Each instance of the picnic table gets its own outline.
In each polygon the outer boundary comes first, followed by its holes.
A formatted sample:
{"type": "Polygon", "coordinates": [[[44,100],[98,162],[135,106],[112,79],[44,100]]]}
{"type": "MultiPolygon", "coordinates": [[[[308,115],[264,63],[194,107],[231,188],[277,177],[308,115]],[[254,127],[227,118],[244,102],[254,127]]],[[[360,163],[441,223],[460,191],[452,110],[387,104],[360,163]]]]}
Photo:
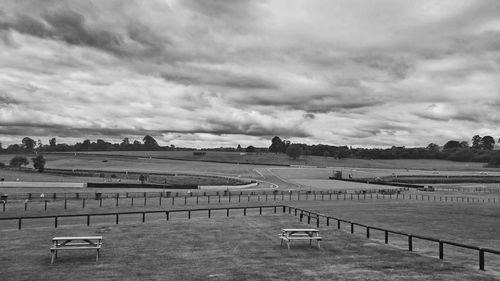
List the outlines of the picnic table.
{"type": "Polygon", "coordinates": [[[102,244],[102,236],[84,236],[80,237],[54,237],[52,240],[52,246],[50,249],[52,256],[51,261],[51,265],[57,257],[57,251],[64,250],[75,250],[90,249],[94,249],[97,251],[96,256],[96,262],[98,262],[99,254],[102,244]]]}
{"type": "Polygon", "coordinates": [[[281,242],[282,246],[284,241],[285,243],[286,241],[288,249],[290,249],[290,242],[296,240],[298,241],[303,240],[309,240],[311,246],[313,240],[315,240],[317,243],[318,248],[320,248],[320,242],[323,238],[319,236],[319,230],[317,229],[299,229],[293,228],[295,229],[282,229],[281,234],[279,235],[281,242]]]}

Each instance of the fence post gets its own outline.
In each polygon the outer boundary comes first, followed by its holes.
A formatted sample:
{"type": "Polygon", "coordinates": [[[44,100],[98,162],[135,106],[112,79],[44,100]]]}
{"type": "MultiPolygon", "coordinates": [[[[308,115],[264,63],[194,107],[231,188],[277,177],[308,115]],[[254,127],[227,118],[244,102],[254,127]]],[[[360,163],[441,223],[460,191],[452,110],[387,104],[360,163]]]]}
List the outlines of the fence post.
{"type": "Polygon", "coordinates": [[[24,204],[24,210],[27,211],[27,209],[28,201],[25,201],[24,204]]]}
{"type": "Polygon", "coordinates": [[[175,198],[176,197],[172,196],[172,207],[174,204],[175,198]]]}
{"type": "Polygon", "coordinates": [[[191,212],[189,209],[188,214],[188,219],[191,219],[191,212]]]}
{"type": "Polygon", "coordinates": [[[244,216],[246,216],[246,208],[244,208],[244,216]]]}
{"type": "Polygon", "coordinates": [[[7,202],[3,201],[3,205],[2,209],[3,207],[3,212],[5,212],[5,209],[6,205],[5,207],[6,203],[7,202]]]}
{"type": "Polygon", "coordinates": [[[412,240],[412,235],[408,235],[408,249],[409,251],[413,251],[412,240]]]}
{"type": "Polygon", "coordinates": [[[341,221],[339,220],[337,220],[337,228],[340,229],[341,227],[341,221]]]}
{"type": "Polygon", "coordinates": [[[262,207],[259,207],[259,214],[262,215],[262,207]]]}
{"type": "Polygon", "coordinates": [[[351,221],[351,234],[355,233],[354,232],[354,225],[351,221]]]}
{"type": "MultiPolygon", "coordinates": [[[[142,221],[144,224],[145,220],[145,212],[143,212],[142,215],[142,221]]],[[[145,198],[146,198],[146,197],[145,196],[145,198]]]]}
{"type": "Polygon", "coordinates": [[[166,218],[167,222],[169,219],[169,211],[167,211],[165,212],[166,218]]]}
{"type": "Polygon", "coordinates": [[[274,207],[274,213],[278,212],[277,211],[277,207],[275,205],[274,207]]]}
{"type": "Polygon", "coordinates": [[[318,214],[317,218],[317,222],[316,225],[319,229],[320,223],[320,218],[318,214]]]}
{"type": "Polygon", "coordinates": [[[327,217],[326,220],[326,225],[329,226],[330,224],[329,220],[330,218],[331,217],[327,217]]]}
{"type": "Polygon", "coordinates": [[[144,195],[144,206],[148,205],[147,204],[147,198],[146,193],[144,193],[145,197],[144,195]]]}
{"type": "Polygon", "coordinates": [[[22,226],[22,218],[18,218],[18,229],[21,230],[22,226]]]}
{"type": "Polygon", "coordinates": [[[484,251],[481,247],[479,250],[479,269],[481,270],[485,270],[484,267],[484,251]]]}
{"type": "Polygon", "coordinates": [[[87,226],[90,226],[90,215],[87,215],[87,226]]]}
{"type": "Polygon", "coordinates": [[[307,224],[310,224],[311,220],[311,216],[309,213],[308,216],[307,224]]]}
{"type": "Polygon", "coordinates": [[[211,218],[211,211],[212,210],[208,209],[208,218],[211,218]]]}
{"type": "Polygon", "coordinates": [[[65,199],[64,202],[64,208],[66,211],[67,207],[67,199],[65,199]]]}
{"type": "Polygon", "coordinates": [[[117,193],[116,200],[116,207],[120,206],[119,205],[119,193],[117,193]]]}
{"type": "Polygon", "coordinates": [[[229,210],[231,209],[228,208],[226,209],[227,213],[226,211],[226,216],[229,216],[229,210]]]}
{"type": "Polygon", "coordinates": [[[119,213],[117,213],[115,214],[116,218],[115,219],[117,225],[119,222],[119,213]]]}
{"type": "Polygon", "coordinates": [[[386,230],[384,230],[385,234],[385,244],[388,244],[388,231],[386,230]]]}
{"type": "Polygon", "coordinates": [[[444,245],[443,241],[440,240],[439,243],[439,259],[441,259],[441,261],[444,257],[444,245]]]}
{"type": "Polygon", "coordinates": [[[58,218],[56,215],[54,218],[54,227],[57,228],[58,226],[58,218]]]}
{"type": "Polygon", "coordinates": [[[47,200],[44,200],[44,209],[46,212],[47,208],[47,200]]]}
{"type": "Polygon", "coordinates": [[[366,228],[366,238],[369,239],[370,237],[370,228],[368,225],[366,228]]]}
{"type": "Polygon", "coordinates": [[[162,197],[160,194],[159,201],[159,206],[163,205],[162,204],[162,197]]]}
{"type": "Polygon", "coordinates": [[[303,213],[300,213],[299,217],[299,221],[302,222],[303,218],[303,213]]]}

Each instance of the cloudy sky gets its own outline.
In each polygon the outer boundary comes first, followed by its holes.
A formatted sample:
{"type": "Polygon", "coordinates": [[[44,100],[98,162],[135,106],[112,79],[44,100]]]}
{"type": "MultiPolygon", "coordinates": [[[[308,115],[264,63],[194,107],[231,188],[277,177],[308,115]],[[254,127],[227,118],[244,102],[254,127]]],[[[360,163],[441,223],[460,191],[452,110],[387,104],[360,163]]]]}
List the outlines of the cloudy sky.
{"type": "Polygon", "coordinates": [[[4,0],[0,6],[0,141],[5,145],[19,143],[25,135],[46,143],[53,136],[60,142],[74,143],[88,138],[118,142],[125,137],[140,139],[149,133],[161,144],[193,147],[246,146],[268,146],[274,135],[300,143],[382,147],[395,145],[424,146],[431,142],[442,144],[451,139],[469,140],[474,134],[500,136],[500,1],[496,0],[405,0],[221,0],[75,1],[4,0]]]}

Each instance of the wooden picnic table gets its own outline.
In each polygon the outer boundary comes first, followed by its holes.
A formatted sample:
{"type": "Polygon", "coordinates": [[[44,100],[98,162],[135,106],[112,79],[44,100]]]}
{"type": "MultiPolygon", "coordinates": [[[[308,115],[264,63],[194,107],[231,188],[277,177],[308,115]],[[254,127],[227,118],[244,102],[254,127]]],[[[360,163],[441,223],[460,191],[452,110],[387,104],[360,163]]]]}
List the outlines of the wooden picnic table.
{"type": "Polygon", "coordinates": [[[311,246],[313,240],[315,240],[317,243],[318,248],[320,248],[320,242],[323,238],[319,236],[319,231],[320,230],[311,228],[312,229],[302,229],[295,228],[291,229],[282,229],[281,233],[279,236],[281,241],[281,245],[283,245],[284,240],[287,244],[288,249],[290,249],[290,242],[296,240],[309,240],[311,246]]]}
{"type": "Polygon", "coordinates": [[[102,244],[102,236],[83,236],[79,237],[54,237],[52,240],[52,246],[50,249],[52,256],[51,261],[51,265],[57,257],[57,251],[62,250],[75,250],[90,249],[94,249],[97,251],[96,256],[96,262],[98,262],[99,256],[99,252],[101,248],[102,244]]]}

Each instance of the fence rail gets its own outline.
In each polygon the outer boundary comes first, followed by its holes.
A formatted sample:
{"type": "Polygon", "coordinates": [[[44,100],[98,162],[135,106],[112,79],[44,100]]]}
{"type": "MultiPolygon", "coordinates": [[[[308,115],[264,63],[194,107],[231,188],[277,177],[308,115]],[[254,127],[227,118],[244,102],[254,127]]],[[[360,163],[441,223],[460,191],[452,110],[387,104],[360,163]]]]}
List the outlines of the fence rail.
{"type": "Polygon", "coordinates": [[[26,211],[31,210],[30,206],[41,206],[38,204],[43,204],[43,210],[47,211],[50,202],[52,206],[57,202],[61,202],[60,208],[68,209],[68,201],[70,207],[75,207],[75,201],[81,201],[78,205],[83,209],[89,206],[89,200],[98,200],[100,209],[103,205],[103,201],[108,200],[112,200],[116,209],[124,204],[128,204],[126,200],[130,201],[130,207],[139,204],[147,205],[151,198],[158,198],[157,205],[162,206],[167,198],[171,201],[171,205],[178,204],[196,204],[205,203],[210,204],[224,200],[230,203],[232,202],[269,201],[316,200],[353,200],[394,199],[449,202],[472,203],[489,203],[500,204],[500,198],[438,195],[423,194],[401,193],[401,190],[397,189],[387,193],[387,190],[364,190],[353,193],[347,193],[343,191],[328,192],[318,191],[285,191],[259,192],[255,191],[223,192],[183,193],[167,194],[170,196],[164,196],[164,193],[139,192],[122,194],[118,193],[110,193],[105,196],[99,193],[89,194],[85,197],[78,196],[75,198],[45,196],[41,199],[13,200],[12,204],[7,198],[0,199],[0,206],[2,213],[8,210],[7,206],[11,205],[14,209],[18,211],[22,208],[26,211]]]}

